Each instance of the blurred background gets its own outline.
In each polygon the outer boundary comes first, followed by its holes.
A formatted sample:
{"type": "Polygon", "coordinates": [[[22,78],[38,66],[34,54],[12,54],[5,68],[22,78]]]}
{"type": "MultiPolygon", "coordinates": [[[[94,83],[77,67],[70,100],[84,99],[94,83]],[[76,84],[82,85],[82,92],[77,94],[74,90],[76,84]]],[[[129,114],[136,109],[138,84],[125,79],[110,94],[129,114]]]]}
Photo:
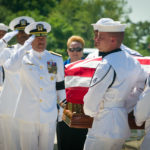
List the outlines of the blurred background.
{"type": "MultiPolygon", "coordinates": [[[[128,24],[125,36],[124,44],[131,48],[136,50],[145,56],[150,56],[150,9],[147,8],[150,6],[149,0],[39,0],[0,0],[0,22],[9,25],[9,23],[13,18],[18,17],[23,15],[28,16],[34,17],[35,21],[45,21],[51,24],[52,30],[48,36],[48,41],[47,49],[57,52],[63,55],[63,58],[66,59],[67,58],[66,45],[67,40],[70,36],[74,35],[78,35],[82,36],[85,40],[85,48],[94,48],[93,35],[93,29],[91,24],[96,22],[98,20],[103,17],[108,17],[122,22],[128,24]]],[[[9,43],[12,44],[15,42],[14,40],[9,43]]]]}

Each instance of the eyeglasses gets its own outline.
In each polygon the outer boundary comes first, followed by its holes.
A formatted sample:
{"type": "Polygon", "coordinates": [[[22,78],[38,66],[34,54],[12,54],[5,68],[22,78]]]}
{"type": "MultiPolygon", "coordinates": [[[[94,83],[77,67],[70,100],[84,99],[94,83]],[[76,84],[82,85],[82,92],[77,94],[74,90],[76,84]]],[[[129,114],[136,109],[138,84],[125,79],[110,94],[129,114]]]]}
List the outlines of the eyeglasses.
{"type": "Polygon", "coordinates": [[[78,47],[76,48],[69,48],[69,51],[72,52],[77,51],[75,52],[80,52],[84,49],[79,47],[78,47]]]}

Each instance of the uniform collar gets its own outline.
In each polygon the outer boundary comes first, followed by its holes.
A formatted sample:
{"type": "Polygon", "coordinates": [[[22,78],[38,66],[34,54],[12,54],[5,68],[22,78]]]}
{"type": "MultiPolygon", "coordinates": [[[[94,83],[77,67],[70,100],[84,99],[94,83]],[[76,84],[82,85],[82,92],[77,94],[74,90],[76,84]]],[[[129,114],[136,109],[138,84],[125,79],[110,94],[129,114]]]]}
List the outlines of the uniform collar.
{"type": "Polygon", "coordinates": [[[99,50],[99,56],[103,56],[101,57],[103,58],[108,55],[113,53],[121,51],[121,49],[119,48],[114,50],[113,50],[109,52],[100,52],[99,50]]]}
{"type": "Polygon", "coordinates": [[[33,56],[42,57],[45,53],[46,50],[45,50],[42,52],[38,52],[32,49],[31,52],[31,53],[33,56]]]}

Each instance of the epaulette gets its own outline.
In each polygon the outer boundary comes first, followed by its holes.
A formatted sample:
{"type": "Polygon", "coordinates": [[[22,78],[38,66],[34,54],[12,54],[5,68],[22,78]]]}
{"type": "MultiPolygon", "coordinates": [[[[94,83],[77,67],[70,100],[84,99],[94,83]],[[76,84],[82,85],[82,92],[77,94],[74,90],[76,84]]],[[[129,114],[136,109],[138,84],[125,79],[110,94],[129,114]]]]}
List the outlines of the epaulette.
{"type": "Polygon", "coordinates": [[[49,51],[51,54],[62,57],[62,55],[54,52],[53,51],[49,51]]]}
{"type": "Polygon", "coordinates": [[[14,46],[12,45],[7,45],[7,48],[14,48],[14,46]]]}

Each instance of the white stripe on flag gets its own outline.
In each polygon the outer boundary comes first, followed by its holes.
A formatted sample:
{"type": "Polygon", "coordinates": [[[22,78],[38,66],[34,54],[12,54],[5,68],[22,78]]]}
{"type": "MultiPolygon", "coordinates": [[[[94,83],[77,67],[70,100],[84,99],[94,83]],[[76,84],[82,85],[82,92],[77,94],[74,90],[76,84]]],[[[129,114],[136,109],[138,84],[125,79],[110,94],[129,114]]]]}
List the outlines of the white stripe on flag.
{"type": "Polygon", "coordinates": [[[65,79],[65,88],[74,87],[89,87],[91,79],[91,77],[87,77],[73,76],[66,76],[65,79]]]}
{"type": "Polygon", "coordinates": [[[142,65],[141,64],[142,68],[144,68],[145,71],[149,73],[150,73],[150,65],[142,65]]]}
{"type": "Polygon", "coordinates": [[[76,64],[75,65],[71,67],[71,69],[81,67],[92,68],[96,68],[97,66],[100,62],[101,61],[88,61],[90,62],[83,61],[83,62],[76,64]]]}

